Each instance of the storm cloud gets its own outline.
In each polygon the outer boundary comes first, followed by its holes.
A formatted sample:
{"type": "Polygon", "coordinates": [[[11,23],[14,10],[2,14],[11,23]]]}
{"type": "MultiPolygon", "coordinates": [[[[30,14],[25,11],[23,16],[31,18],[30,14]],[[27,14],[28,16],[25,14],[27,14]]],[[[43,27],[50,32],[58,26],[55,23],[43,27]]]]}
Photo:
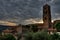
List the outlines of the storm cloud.
{"type": "Polygon", "coordinates": [[[20,24],[28,24],[33,22],[29,21],[32,19],[34,21],[38,22],[44,18],[42,18],[43,14],[43,12],[42,8],[43,10],[43,5],[47,3],[51,6],[51,7],[52,20],[60,19],[60,0],[0,0],[0,20],[8,21],[20,24]],[[29,20],[28,22],[25,20],[29,20]]]}

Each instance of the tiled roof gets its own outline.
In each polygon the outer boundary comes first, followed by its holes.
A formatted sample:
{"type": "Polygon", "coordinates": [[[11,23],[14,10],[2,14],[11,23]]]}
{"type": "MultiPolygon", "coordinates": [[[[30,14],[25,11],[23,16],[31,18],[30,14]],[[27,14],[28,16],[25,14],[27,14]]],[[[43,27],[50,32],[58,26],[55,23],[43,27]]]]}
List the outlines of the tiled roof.
{"type": "Polygon", "coordinates": [[[14,30],[3,30],[4,33],[10,33],[14,30]]]}

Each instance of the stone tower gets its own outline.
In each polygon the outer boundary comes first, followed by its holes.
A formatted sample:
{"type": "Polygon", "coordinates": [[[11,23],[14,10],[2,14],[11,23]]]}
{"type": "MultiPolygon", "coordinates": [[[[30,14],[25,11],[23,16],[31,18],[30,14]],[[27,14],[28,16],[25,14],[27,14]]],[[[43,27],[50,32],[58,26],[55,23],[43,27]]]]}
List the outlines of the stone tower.
{"type": "Polygon", "coordinates": [[[43,16],[44,28],[50,28],[51,26],[51,16],[50,5],[46,4],[43,6],[43,16]]]}

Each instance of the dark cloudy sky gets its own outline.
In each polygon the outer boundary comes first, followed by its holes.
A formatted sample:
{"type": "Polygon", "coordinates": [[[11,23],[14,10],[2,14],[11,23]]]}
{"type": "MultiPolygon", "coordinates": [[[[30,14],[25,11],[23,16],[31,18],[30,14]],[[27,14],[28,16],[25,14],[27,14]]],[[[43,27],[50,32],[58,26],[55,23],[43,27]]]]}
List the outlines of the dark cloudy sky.
{"type": "Polygon", "coordinates": [[[51,7],[52,20],[60,19],[60,0],[46,0],[48,1],[44,0],[0,0],[0,20],[12,22],[20,24],[20,23],[23,24],[36,23],[43,21],[42,20],[43,10],[42,12],[43,6],[44,4],[48,3],[51,7]]]}

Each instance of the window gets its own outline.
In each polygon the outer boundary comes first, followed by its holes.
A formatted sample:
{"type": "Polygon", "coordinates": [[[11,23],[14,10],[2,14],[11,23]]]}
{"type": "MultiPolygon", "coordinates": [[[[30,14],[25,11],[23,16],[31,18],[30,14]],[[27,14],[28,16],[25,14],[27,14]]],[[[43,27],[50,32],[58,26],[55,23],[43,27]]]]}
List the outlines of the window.
{"type": "Polygon", "coordinates": [[[47,19],[45,16],[45,21],[47,19]]]}

